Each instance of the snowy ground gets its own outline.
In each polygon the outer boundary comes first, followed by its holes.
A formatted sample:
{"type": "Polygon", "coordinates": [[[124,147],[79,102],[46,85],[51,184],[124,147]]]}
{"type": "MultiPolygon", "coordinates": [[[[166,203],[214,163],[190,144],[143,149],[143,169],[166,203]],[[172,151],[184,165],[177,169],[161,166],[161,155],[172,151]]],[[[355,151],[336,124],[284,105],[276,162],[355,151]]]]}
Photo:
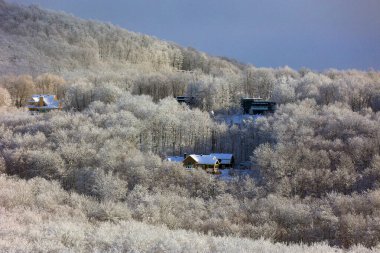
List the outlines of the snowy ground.
{"type": "Polygon", "coordinates": [[[244,114],[240,114],[228,115],[220,114],[215,116],[215,120],[219,122],[224,122],[229,125],[241,125],[245,122],[253,121],[257,119],[257,118],[264,117],[261,115],[254,115],[244,114]]]}
{"type": "Polygon", "coordinates": [[[235,178],[237,177],[241,177],[248,176],[253,178],[257,181],[261,181],[261,177],[258,170],[246,169],[221,169],[219,170],[222,174],[216,176],[221,180],[226,181],[230,181],[235,178]]]}

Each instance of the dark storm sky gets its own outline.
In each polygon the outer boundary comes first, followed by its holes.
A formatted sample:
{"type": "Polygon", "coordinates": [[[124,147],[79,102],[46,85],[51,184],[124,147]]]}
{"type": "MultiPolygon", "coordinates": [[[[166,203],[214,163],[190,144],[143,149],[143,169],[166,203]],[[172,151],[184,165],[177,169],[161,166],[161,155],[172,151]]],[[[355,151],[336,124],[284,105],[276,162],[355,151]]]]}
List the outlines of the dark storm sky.
{"type": "Polygon", "coordinates": [[[11,2],[26,4],[37,4],[44,8],[63,11],[82,18],[110,22],[132,31],[153,35],[161,39],[175,42],[180,45],[192,47],[213,55],[230,57],[246,63],[250,63],[256,66],[275,67],[287,65],[293,68],[298,69],[303,66],[317,70],[332,68],[344,69],[355,68],[366,70],[372,68],[380,70],[380,0],[107,0],[7,0],[11,2]]]}

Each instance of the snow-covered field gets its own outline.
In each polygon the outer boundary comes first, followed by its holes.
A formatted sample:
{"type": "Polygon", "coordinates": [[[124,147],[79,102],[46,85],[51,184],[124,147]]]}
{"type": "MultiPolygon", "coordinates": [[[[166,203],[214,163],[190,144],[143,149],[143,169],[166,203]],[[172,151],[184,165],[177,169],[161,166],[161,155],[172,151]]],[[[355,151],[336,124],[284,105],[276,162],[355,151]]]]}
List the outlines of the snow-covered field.
{"type": "Polygon", "coordinates": [[[220,173],[222,174],[215,176],[222,180],[227,181],[229,181],[237,177],[243,177],[247,176],[252,177],[256,180],[260,180],[259,170],[245,169],[222,169],[218,171],[222,172],[220,173]]]}

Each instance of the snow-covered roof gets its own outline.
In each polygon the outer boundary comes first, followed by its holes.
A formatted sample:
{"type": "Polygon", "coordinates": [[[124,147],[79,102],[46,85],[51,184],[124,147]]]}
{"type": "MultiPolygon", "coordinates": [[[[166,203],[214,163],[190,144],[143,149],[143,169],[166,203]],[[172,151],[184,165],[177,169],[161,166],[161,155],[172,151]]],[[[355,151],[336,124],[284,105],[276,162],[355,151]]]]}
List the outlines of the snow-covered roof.
{"type": "Polygon", "coordinates": [[[39,102],[41,96],[43,98],[44,104],[42,107],[38,105],[29,105],[26,107],[30,108],[34,108],[53,109],[58,109],[59,107],[59,103],[60,101],[56,99],[55,95],[39,94],[34,94],[36,95],[32,95],[31,100],[28,101],[31,102],[39,102]]]}
{"type": "Polygon", "coordinates": [[[212,153],[209,155],[214,156],[220,161],[220,164],[224,165],[228,165],[232,164],[233,154],[225,153],[212,153]]]}
{"type": "Polygon", "coordinates": [[[230,165],[232,163],[231,160],[232,159],[221,159],[220,162],[220,164],[225,165],[230,165]]]}
{"type": "Polygon", "coordinates": [[[218,160],[215,156],[207,155],[197,155],[193,154],[188,156],[192,157],[198,164],[209,165],[213,165],[218,162],[218,160]]]}
{"type": "Polygon", "coordinates": [[[214,156],[218,159],[225,160],[231,160],[233,156],[232,154],[226,153],[211,153],[210,156],[214,156]]]}
{"type": "Polygon", "coordinates": [[[169,156],[165,159],[168,161],[173,162],[179,162],[177,163],[183,162],[184,158],[181,156],[169,156]]]}
{"type": "Polygon", "coordinates": [[[38,102],[39,101],[39,97],[36,97],[34,94],[31,99],[31,100],[28,101],[31,102],[38,102]]]}
{"type": "Polygon", "coordinates": [[[214,156],[220,161],[220,164],[231,164],[232,162],[233,155],[232,154],[222,153],[213,153],[209,155],[214,156]]]}

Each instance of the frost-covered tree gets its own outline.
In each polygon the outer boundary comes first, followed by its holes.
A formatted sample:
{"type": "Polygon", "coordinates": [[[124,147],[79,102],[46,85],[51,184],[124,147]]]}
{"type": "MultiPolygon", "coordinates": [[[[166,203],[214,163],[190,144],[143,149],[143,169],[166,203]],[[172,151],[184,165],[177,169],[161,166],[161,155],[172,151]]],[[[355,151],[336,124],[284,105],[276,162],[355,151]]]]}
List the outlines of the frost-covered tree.
{"type": "Polygon", "coordinates": [[[11,97],[7,89],[0,87],[0,106],[10,106],[12,102],[11,97]]]}
{"type": "Polygon", "coordinates": [[[58,96],[58,97],[62,96],[62,86],[65,82],[65,80],[61,77],[53,74],[47,73],[40,75],[36,77],[35,84],[37,92],[41,93],[42,94],[53,94],[58,96]]]}
{"type": "Polygon", "coordinates": [[[34,81],[33,80],[32,76],[28,75],[22,75],[18,76],[7,76],[2,80],[2,84],[9,92],[11,96],[13,102],[15,106],[20,107],[24,106],[26,102],[35,91],[34,81]]]}

